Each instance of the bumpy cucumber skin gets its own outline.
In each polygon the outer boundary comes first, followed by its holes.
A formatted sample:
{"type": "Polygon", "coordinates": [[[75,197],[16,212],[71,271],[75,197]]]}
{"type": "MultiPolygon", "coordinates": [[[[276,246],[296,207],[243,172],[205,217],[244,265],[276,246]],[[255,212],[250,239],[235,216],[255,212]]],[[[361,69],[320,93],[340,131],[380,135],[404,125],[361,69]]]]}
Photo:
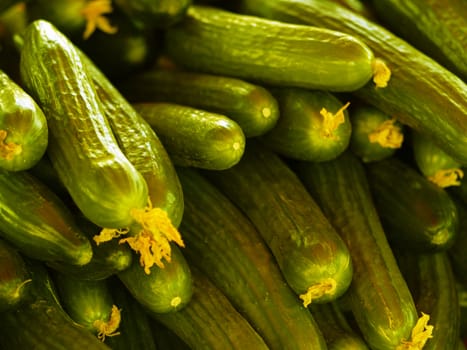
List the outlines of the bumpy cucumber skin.
{"type": "Polygon", "coordinates": [[[320,331],[310,314],[286,283],[271,253],[250,221],[213,185],[198,172],[187,168],[177,168],[182,183],[185,196],[185,213],[180,229],[186,243],[185,255],[189,264],[199,269],[215,284],[257,331],[271,349],[325,349],[324,342],[320,331]]]}
{"type": "Polygon", "coordinates": [[[247,138],[262,135],[271,129],[276,123],[279,117],[279,109],[275,99],[267,89],[259,85],[251,83],[245,80],[237,79],[232,77],[177,70],[153,69],[128,78],[122,82],[119,86],[124,95],[133,103],[151,102],[166,102],[189,106],[225,115],[239,124],[247,138]]]}
{"type": "Polygon", "coordinates": [[[222,170],[227,169],[238,163],[244,152],[246,139],[242,129],[236,122],[223,115],[177,104],[160,102],[156,103],[139,103],[133,105],[136,110],[148,123],[154,130],[162,142],[174,164],[180,166],[189,166],[212,170],[222,170]]]}
{"type": "Polygon", "coordinates": [[[277,155],[260,143],[250,140],[247,144],[244,155],[237,165],[221,172],[202,172],[212,182],[250,218],[272,251],[287,282],[296,293],[300,295],[306,292],[308,288],[329,278],[334,279],[337,284],[333,293],[328,293],[316,298],[314,302],[325,302],[336,299],[348,289],[352,276],[352,264],[347,247],[303,185],[290,168],[277,155]]]}
{"type": "Polygon", "coordinates": [[[45,152],[48,144],[48,130],[46,117],[41,109],[29,94],[27,93],[4,72],[0,70],[0,129],[7,132],[6,143],[12,142],[21,146],[21,152],[10,159],[0,158],[0,168],[12,171],[18,171],[30,169],[41,159],[45,152]]]}
{"type": "Polygon", "coordinates": [[[352,91],[361,87],[370,80],[372,73],[373,53],[365,44],[351,36],[326,29],[295,25],[266,20],[257,17],[241,15],[207,6],[193,5],[188,10],[184,20],[166,30],[166,45],[167,53],[177,64],[195,70],[231,76],[265,83],[269,85],[290,86],[333,91],[352,91]]]}
{"type": "Polygon", "coordinates": [[[304,24],[332,29],[354,36],[368,45],[376,57],[385,61],[392,74],[387,86],[383,88],[376,88],[374,82],[369,82],[362,88],[354,91],[355,95],[368,103],[376,106],[385,112],[396,117],[402,123],[425,134],[454,158],[462,164],[467,164],[467,89],[467,85],[461,79],[421,52],[383,27],[339,5],[329,1],[309,0],[242,0],[242,12],[291,23],[304,24]]]}
{"type": "Polygon", "coordinates": [[[30,92],[40,104],[47,118],[49,129],[49,145],[47,153],[62,182],[81,211],[92,221],[101,227],[114,228],[129,227],[134,220],[130,212],[132,208],[145,208],[147,201],[147,186],[142,176],[123,154],[116,141],[106,120],[88,73],[72,43],[51,24],[43,20],[38,20],[29,24],[24,34],[24,44],[21,50],[20,71],[22,79],[30,92]]]}
{"type": "Polygon", "coordinates": [[[367,181],[363,165],[355,155],[347,151],[335,159],[327,162],[302,162],[296,165],[295,170],[302,181],[319,204],[326,215],[349,247],[354,267],[352,283],[347,294],[350,307],[362,335],[371,349],[386,350],[394,350],[402,341],[408,339],[417,319],[417,313],[412,296],[399,268],[378,216],[367,181]]]}

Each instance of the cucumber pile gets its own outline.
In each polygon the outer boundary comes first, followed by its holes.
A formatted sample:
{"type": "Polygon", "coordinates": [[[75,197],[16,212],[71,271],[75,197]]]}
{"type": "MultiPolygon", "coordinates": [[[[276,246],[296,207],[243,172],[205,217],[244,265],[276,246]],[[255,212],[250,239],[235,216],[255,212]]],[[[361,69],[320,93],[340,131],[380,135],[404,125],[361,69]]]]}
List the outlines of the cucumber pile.
{"type": "Polygon", "coordinates": [[[430,1],[298,0],[26,0],[8,0],[0,7],[0,349],[233,350],[347,350],[465,350],[467,342],[467,178],[463,177],[467,166],[467,4],[460,0],[430,1]]]}

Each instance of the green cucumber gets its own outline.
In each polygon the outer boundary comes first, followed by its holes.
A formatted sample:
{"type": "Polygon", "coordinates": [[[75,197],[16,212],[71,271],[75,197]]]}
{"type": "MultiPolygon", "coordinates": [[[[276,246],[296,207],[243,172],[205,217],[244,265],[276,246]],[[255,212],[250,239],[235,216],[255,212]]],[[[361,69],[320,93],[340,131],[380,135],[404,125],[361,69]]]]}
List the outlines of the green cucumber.
{"type": "Polygon", "coordinates": [[[354,268],[352,283],[346,295],[352,314],[361,333],[371,349],[386,350],[393,350],[409,337],[417,319],[417,313],[412,296],[399,268],[380,221],[367,181],[363,164],[358,157],[348,150],[337,158],[327,162],[298,162],[294,168],[299,177],[323,210],[324,213],[336,229],[349,248],[354,268]]]}
{"type": "Polygon", "coordinates": [[[467,33],[465,29],[467,25],[467,9],[463,0],[445,0],[441,2],[434,0],[412,0],[408,2],[400,0],[380,1],[369,0],[369,4],[379,21],[394,34],[404,39],[446,67],[467,82],[467,63],[465,59],[465,50],[467,46],[467,33]]]}
{"type": "Polygon", "coordinates": [[[262,137],[264,143],[276,152],[288,158],[310,161],[325,161],[335,158],[348,147],[352,130],[347,110],[347,104],[343,104],[336,96],[326,91],[317,91],[295,88],[272,89],[273,94],[278,101],[280,112],[280,117],[274,128],[262,137]]]}
{"type": "Polygon", "coordinates": [[[352,91],[361,87],[369,81],[373,74],[374,53],[364,44],[354,37],[335,31],[307,26],[289,24],[243,15],[213,7],[198,5],[194,5],[189,8],[185,17],[181,22],[166,29],[165,33],[167,53],[175,62],[183,67],[199,71],[242,78],[271,85],[300,87],[333,91],[352,91]]]}
{"type": "Polygon", "coordinates": [[[204,172],[209,179],[232,201],[243,211],[256,227],[272,252],[288,284],[303,300],[305,307],[311,302],[328,302],[341,296],[348,288],[352,278],[352,264],[347,247],[298,178],[282,159],[260,143],[250,139],[247,145],[244,155],[238,164],[228,170],[204,172]]]}
{"type": "Polygon", "coordinates": [[[396,252],[398,263],[410,287],[412,285],[411,291],[414,297],[416,307],[418,311],[429,316],[427,329],[427,333],[431,333],[431,338],[426,339],[426,343],[423,350],[449,349],[455,349],[458,342],[460,329],[460,308],[457,291],[456,281],[448,256],[446,252],[440,252],[432,254],[415,254],[406,251],[402,252],[396,252]]]}
{"type": "Polygon", "coordinates": [[[119,306],[114,303],[109,285],[107,279],[97,281],[85,280],[63,273],[53,273],[52,278],[57,289],[60,302],[67,314],[77,323],[81,325],[96,336],[100,340],[104,342],[107,337],[118,336],[121,317],[119,306]]]}
{"type": "Polygon", "coordinates": [[[28,93],[27,93],[2,70],[0,70],[0,168],[12,171],[17,171],[29,169],[35,165],[42,157],[45,153],[48,143],[48,130],[46,118],[42,110],[28,93]]]}
{"type": "Polygon", "coordinates": [[[271,253],[257,230],[244,214],[224,195],[196,170],[187,168],[178,168],[185,196],[185,212],[180,228],[186,242],[184,253],[190,266],[194,266],[213,282],[232,304],[262,337],[270,349],[325,349],[324,341],[320,331],[307,309],[303,307],[293,291],[288,287],[271,253]]]}
{"type": "Polygon", "coordinates": [[[3,239],[0,239],[0,313],[17,307],[23,302],[30,292],[31,286],[31,277],[26,264],[22,256],[15,247],[3,239]]]}
{"type": "Polygon", "coordinates": [[[143,209],[147,202],[147,186],[144,179],[121,151],[106,119],[86,68],[81,60],[78,52],[70,41],[48,21],[36,20],[29,25],[23,36],[24,43],[21,49],[20,71],[22,79],[27,88],[39,103],[47,117],[49,129],[49,145],[47,153],[59,177],[75,202],[84,215],[97,225],[106,228],[118,228],[127,227],[135,223],[133,209],[143,209]]]}
{"type": "Polygon", "coordinates": [[[172,248],[172,253],[170,261],[166,263],[164,267],[154,267],[148,275],[141,267],[137,259],[133,259],[133,263],[125,270],[117,274],[119,278],[133,297],[151,313],[168,313],[178,311],[186,306],[190,302],[193,291],[191,270],[178,246],[174,245],[172,248]]]}
{"type": "Polygon", "coordinates": [[[376,57],[384,61],[387,67],[392,73],[386,87],[378,88],[370,83],[352,93],[364,101],[377,107],[388,114],[396,117],[398,121],[426,135],[460,163],[467,164],[467,119],[465,111],[467,110],[467,85],[461,79],[433,60],[382,26],[361,16],[350,10],[331,1],[313,0],[241,0],[242,13],[259,16],[298,25],[308,25],[342,32],[357,38],[368,45],[376,57]]]}
{"type": "Polygon", "coordinates": [[[150,319],[151,328],[157,345],[158,349],[169,349],[186,350],[190,350],[190,347],[177,335],[171,330],[159,322],[153,319],[150,319]]]}
{"type": "Polygon", "coordinates": [[[59,303],[58,295],[50,275],[45,267],[39,261],[28,260],[28,268],[31,274],[32,286],[30,296],[18,307],[0,314],[0,322],[2,326],[2,331],[0,335],[0,348],[5,349],[64,350],[109,350],[110,348],[99,340],[88,330],[71,319],[59,303]]]}
{"type": "Polygon", "coordinates": [[[352,105],[349,109],[349,116],[352,127],[352,131],[349,148],[365,162],[378,161],[391,156],[403,145],[405,129],[403,125],[394,118],[377,108],[371,105],[363,103],[359,103],[352,105]]]}
{"type": "Polygon", "coordinates": [[[182,166],[189,166],[213,170],[223,170],[231,167],[239,161],[243,154],[245,146],[245,136],[241,128],[236,122],[224,115],[195,108],[172,103],[154,102],[152,103],[141,103],[133,104],[134,107],[155,131],[161,140],[175,165],[182,166]]]}
{"type": "Polygon", "coordinates": [[[22,253],[28,257],[43,261],[54,261],[76,265],[85,265],[92,259],[92,249],[90,241],[78,226],[70,209],[65,202],[58,197],[45,185],[32,175],[25,171],[19,172],[11,172],[3,170],[0,173],[0,208],[2,215],[0,215],[0,236],[14,245],[22,253]]]}
{"type": "Polygon", "coordinates": [[[209,349],[214,350],[225,350],[246,349],[265,350],[269,349],[261,337],[247,321],[234,307],[226,296],[203,274],[193,267],[193,280],[194,284],[193,297],[190,303],[178,312],[159,314],[148,313],[152,318],[166,327],[180,338],[193,350],[209,349]]]}
{"type": "Polygon", "coordinates": [[[244,80],[226,76],[178,70],[160,69],[151,69],[125,79],[119,86],[123,94],[133,103],[150,102],[166,102],[189,106],[225,115],[239,124],[247,138],[264,134],[274,126],[279,117],[277,102],[268,90],[259,85],[250,83],[244,80]]]}
{"type": "Polygon", "coordinates": [[[374,201],[380,217],[391,244],[418,252],[430,252],[445,250],[451,246],[457,234],[459,223],[459,217],[456,207],[448,193],[443,189],[431,182],[422,175],[411,165],[393,156],[380,161],[366,164],[369,185],[374,196],[374,201]]]}

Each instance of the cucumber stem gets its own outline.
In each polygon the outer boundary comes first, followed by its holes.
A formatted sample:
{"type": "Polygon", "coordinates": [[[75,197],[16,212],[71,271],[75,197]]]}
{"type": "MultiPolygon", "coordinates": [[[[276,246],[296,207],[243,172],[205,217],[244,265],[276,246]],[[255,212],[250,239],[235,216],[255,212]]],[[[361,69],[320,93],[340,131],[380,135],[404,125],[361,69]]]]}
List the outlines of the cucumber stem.
{"type": "Polygon", "coordinates": [[[7,160],[11,160],[22,152],[22,146],[13,142],[5,142],[5,141],[7,137],[7,131],[3,130],[0,130],[0,158],[7,160]]]}
{"type": "Polygon", "coordinates": [[[336,289],[337,282],[332,278],[328,278],[323,281],[314,285],[310,286],[307,290],[307,292],[299,296],[303,301],[304,308],[308,306],[314,300],[321,297],[326,294],[333,294],[336,289]]]}
{"type": "Polygon", "coordinates": [[[407,341],[403,340],[401,344],[395,350],[418,350],[422,349],[429,338],[432,338],[433,326],[428,324],[430,317],[429,315],[422,312],[422,316],[418,320],[411,333],[411,340],[407,341]]]}
{"type": "Polygon", "coordinates": [[[436,172],[432,175],[427,177],[430,181],[443,188],[451,186],[457,186],[461,185],[460,180],[463,178],[464,174],[462,170],[458,168],[451,168],[449,169],[441,169],[436,172]]]}
{"type": "Polygon", "coordinates": [[[98,339],[104,342],[106,337],[115,336],[121,334],[117,330],[120,324],[121,318],[121,311],[116,305],[112,305],[111,314],[109,320],[106,322],[102,320],[94,320],[93,326],[97,329],[98,333],[97,335],[98,339]]]}
{"type": "Polygon", "coordinates": [[[387,120],[382,123],[372,132],[368,136],[370,143],[377,143],[381,146],[385,148],[391,148],[396,149],[401,147],[404,137],[401,128],[395,124],[397,119],[393,118],[387,120]]]}
{"type": "Polygon", "coordinates": [[[384,61],[380,58],[376,58],[374,61],[372,66],[373,70],[373,81],[378,88],[382,88],[386,87],[391,76],[391,71],[384,61]]]}
{"type": "Polygon", "coordinates": [[[334,138],[333,132],[338,128],[338,126],[345,122],[345,118],[344,111],[350,104],[350,102],[348,102],[343,106],[335,113],[328,112],[324,106],[320,111],[320,113],[323,117],[323,125],[322,127],[323,131],[322,133],[324,137],[329,138],[334,138]]]}
{"type": "Polygon", "coordinates": [[[82,9],[81,14],[86,18],[86,27],[82,37],[87,40],[97,28],[104,32],[109,34],[113,34],[117,32],[117,27],[111,25],[109,21],[103,14],[108,14],[113,11],[111,3],[111,0],[92,0],[82,9]]]}

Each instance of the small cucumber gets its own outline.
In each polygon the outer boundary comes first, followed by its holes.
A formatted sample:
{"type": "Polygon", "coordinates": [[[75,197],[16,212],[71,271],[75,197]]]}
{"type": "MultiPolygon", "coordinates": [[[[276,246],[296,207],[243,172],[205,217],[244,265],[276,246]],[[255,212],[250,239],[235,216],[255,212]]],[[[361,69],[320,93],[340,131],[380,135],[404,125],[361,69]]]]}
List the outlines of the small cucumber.
{"type": "Polygon", "coordinates": [[[264,143],[276,152],[288,158],[310,161],[325,161],[335,158],[348,147],[352,130],[347,110],[348,104],[344,104],[334,95],[326,91],[310,90],[295,88],[284,88],[271,90],[279,105],[280,117],[274,128],[262,137],[264,143]]]}
{"type": "Polygon", "coordinates": [[[247,138],[262,135],[271,129],[278,120],[279,114],[277,102],[268,90],[259,85],[250,83],[244,80],[238,79],[232,77],[179,70],[158,68],[146,71],[125,79],[119,86],[124,95],[133,103],[150,102],[163,102],[174,103],[201,109],[225,115],[239,124],[247,138]]]}
{"type": "Polygon", "coordinates": [[[295,174],[280,157],[260,143],[250,139],[245,150],[245,154],[237,165],[224,171],[212,171],[203,173],[233,202],[242,210],[255,226],[272,252],[288,284],[303,300],[305,306],[312,302],[328,302],[341,296],[348,288],[352,278],[352,264],[347,247],[313,199],[295,174]]]}
{"type": "Polygon", "coordinates": [[[41,159],[45,152],[48,144],[48,130],[46,118],[42,110],[28,93],[26,92],[2,70],[0,70],[0,168],[12,171],[17,171],[29,169],[32,167],[41,159]]]}
{"type": "Polygon", "coordinates": [[[380,161],[366,164],[369,185],[374,196],[375,204],[389,240],[393,245],[414,251],[423,252],[431,252],[444,250],[451,246],[457,234],[459,223],[459,216],[456,207],[448,193],[443,189],[431,182],[422,175],[411,165],[393,156],[380,161]]]}
{"type": "Polygon", "coordinates": [[[287,285],[273,256],[256,229],[244,214],[221,192],[197,171],[187,168],[177,168],[182,183],[185,196],[185,212],[180,228],[187,244],[184,252],[190,266],[194,266],[205,274],[228,299],[232,304],[262,337],[270,349],[325,349],[321,333],[308,310],[301,305],[300,301],[287,285]]]}
{"type": "Polygon", "coordinates": [[[183,20],[165,30],[166,48],[168,56],[181,66],[197,71],[230,76],[277,86],[289,86],[332,91],[353,91],[365,85],[372,78],[374,57],[373,52],[359,40],[352,36],[336,31],[308,26],[289,24],[236,13],[209,6],[193,5],[188,10],[183,20]]]}
{"type": "Polygon", "coordinates": [[[223,170],[231,167],[239,161],[243,154],[245,146],[245,136],[240,126],[234,121],[224,115],[195,108],[171,103],[155,102],[153,103],[138,103],[133,105],[137,112],[149,123],[161,140],[173,162],[179,166],[189,166],[212,170],[223,170]]]}
{"type": "Polygon", "coordinates": [[[218,289],[212,283],[207,277],[198,270],[193,267],[193,280],[194,284],[193,297],[190,303],[178,312],[158,314],[149,313],[152,318],[166,327],[178,336],[193,350],[209,349],[214,350],[225,350],[246,349],[265,350],[269,349],[262,338],[240,313],[236,310],[227,297],[218,289]]]}
{"type": "Polygon", "coordinates": [[[348,150],[335,159],[327,162],[298,162],[294,168],[299,177],[320,206],[326,216],[348,246],[354,267],[353,279],[346,296],[359,330],[371,349],[386,350],[394,350],[404,341],[408,339],[417,320],[417,313],[413,298],[398,266],[377,213],[367,181],[363,164],[358,157],[348,150]]]}
{"type": "Polygon", "coordinates": [[[18,251],[18,250],[9,243],[3,239],[0,239],[0,313],[18,307],[29,294],[31,287],[31,276],[22,255],[18,251]]]}
{"type": "Polygon", "coordinates": [[[49,188],[26,171],[16,172],[10,172],[3,170],[0,173],[0,223],[1,227],[0,236],[14,245],[22,253],[28,257],[43,261],[55,261],[75,265],[85,265],[92,259],[92,250],[91,243],[79,227],[66,203],[58,197],[49,188]]]}

